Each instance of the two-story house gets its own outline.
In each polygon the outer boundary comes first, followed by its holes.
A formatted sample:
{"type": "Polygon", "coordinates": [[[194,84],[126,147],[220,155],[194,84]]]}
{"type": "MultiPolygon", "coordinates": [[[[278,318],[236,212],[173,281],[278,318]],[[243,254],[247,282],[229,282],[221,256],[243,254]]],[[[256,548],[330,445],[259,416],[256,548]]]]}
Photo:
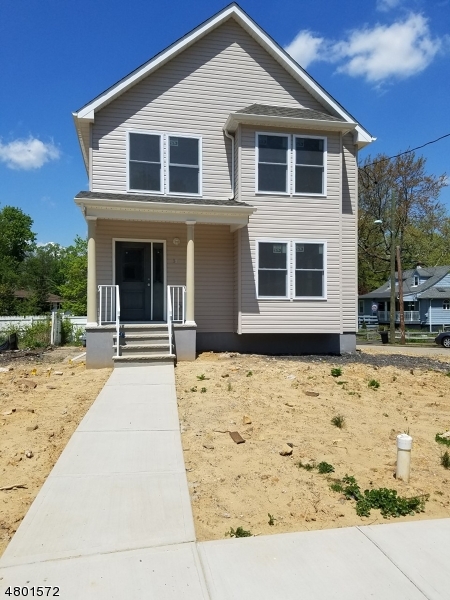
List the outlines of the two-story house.
{"type": "Polygon", "coordinates": [[[75,199],[88,223],[88,295],[87,366],[95,367],[116,364],[129,364],[176,355],[180,359],[193,359],[198,351],[212,350],[269,353],[337,353],[354,350],[357,325],[357,151],[375,139],[236,4],[231,4],[78,110],[74,119],[89,180],[89,190],[78,193],[75,199]]]}

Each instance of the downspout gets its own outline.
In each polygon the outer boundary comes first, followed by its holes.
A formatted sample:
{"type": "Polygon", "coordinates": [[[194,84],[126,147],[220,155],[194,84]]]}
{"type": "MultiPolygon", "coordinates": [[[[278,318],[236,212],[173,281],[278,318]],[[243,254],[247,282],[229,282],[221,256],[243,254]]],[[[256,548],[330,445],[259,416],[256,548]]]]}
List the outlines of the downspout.
{"type": "Polygon", "coordinates": [[[429,310],[429,330],[431,334],[432,332],[432,317],[431,319],[432,313],[432,301],[430,297],[429,310]]]}
{"type": "Polygon", "coordinates": [[[223,129],[225,136],[231,140],[231,182],[232,194],[229,200],[235,200],[235,138],[225,129],[223,129]]]}

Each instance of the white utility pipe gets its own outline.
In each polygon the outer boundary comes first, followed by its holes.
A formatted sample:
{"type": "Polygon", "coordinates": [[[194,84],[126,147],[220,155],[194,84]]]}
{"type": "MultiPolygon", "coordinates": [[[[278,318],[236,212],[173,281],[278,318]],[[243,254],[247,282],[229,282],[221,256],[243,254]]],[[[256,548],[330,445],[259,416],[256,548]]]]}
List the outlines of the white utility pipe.
{"type": "Polygon", "coordinates": [[[409,483],[410,473],[411,451],[413,438],[407,434],[404,433],[397,436],[397,455],[396,478],[402,480],[406,483],[409,483]]]}

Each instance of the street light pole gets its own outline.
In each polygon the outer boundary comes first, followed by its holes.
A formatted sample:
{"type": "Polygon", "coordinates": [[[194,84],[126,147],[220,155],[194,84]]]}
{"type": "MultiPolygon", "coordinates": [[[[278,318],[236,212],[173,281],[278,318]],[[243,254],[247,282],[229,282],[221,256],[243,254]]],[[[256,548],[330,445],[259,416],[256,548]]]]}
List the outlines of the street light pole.
{"type": "Polygon", "coordinates": [[[396,199],[394,189],[391,192],[391,220],[390,259],[390,333],[389,340],[391,344],[395,344],[395,319],[396,315],[395,306],[396,297],[395,282],[395,267],[396,245],[396,236],[394,235],[395,227],[395,213],[396,199]]]}

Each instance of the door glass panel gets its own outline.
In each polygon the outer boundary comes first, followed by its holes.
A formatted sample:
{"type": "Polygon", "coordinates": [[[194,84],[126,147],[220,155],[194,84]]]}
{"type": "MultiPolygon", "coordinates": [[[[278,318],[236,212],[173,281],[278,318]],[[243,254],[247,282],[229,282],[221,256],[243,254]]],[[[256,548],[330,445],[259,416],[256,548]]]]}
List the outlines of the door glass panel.
{"type": "Polygon", "coordinates": [[[153,321],[163,321],[164,317],[164,245],[161,243],[153,243],[153,321]]]}
{"type": "Polygon", "coordinates": [[[144,278],[144,250],[141,248],[137,249],[128,249],[124,251],[123,256],[122,280],[124,283],[131,282],[142,282],[144,278]]]}

